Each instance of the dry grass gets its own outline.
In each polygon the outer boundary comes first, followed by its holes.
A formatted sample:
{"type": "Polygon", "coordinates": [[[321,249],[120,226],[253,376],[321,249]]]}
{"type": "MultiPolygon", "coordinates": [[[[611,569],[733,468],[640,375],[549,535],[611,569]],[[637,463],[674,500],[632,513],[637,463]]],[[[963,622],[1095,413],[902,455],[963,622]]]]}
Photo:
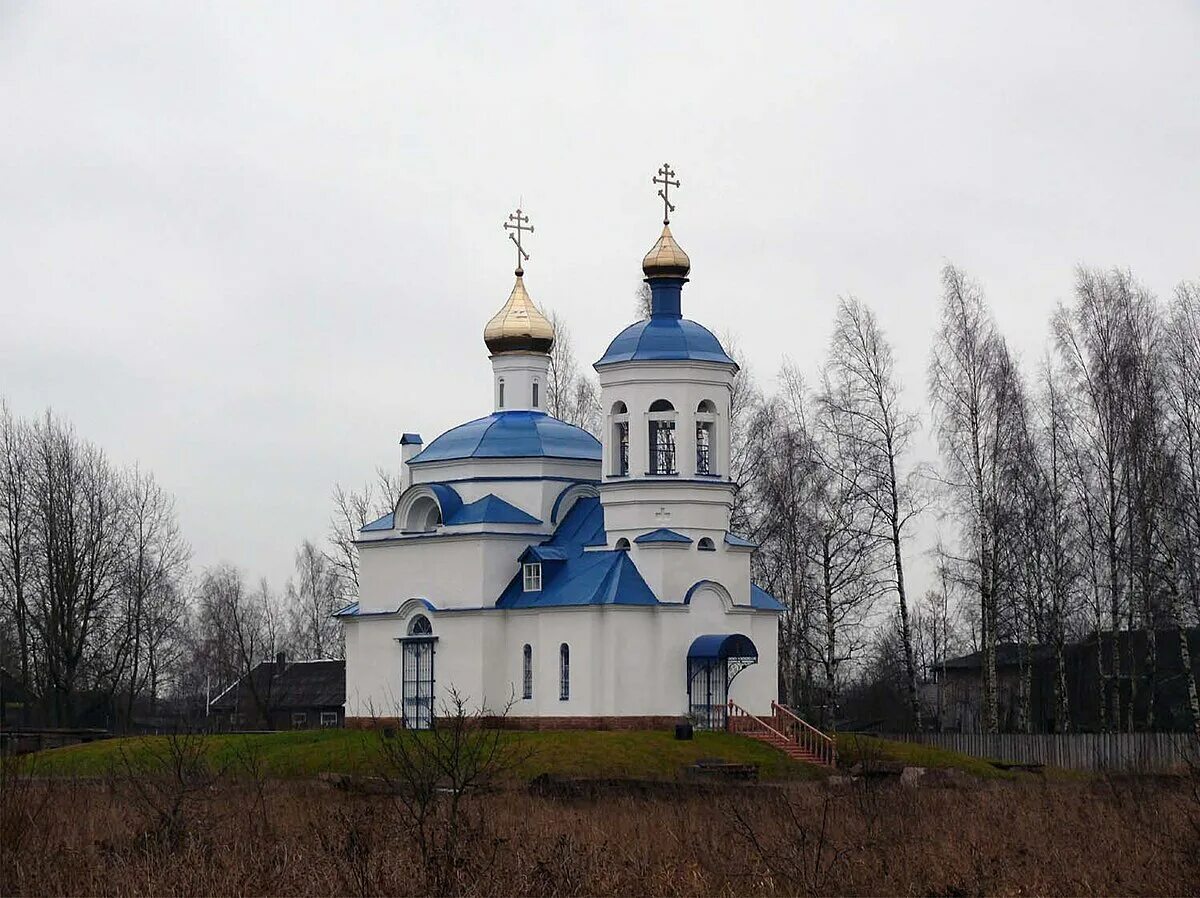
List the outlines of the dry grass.
{"type": "MultiPolygon", "coordinates": [[[[1089,783],[980,783],[965,788],[831,787],[818,783],[752,787],[651,798],[612,794],[581,802],[538,797],[521,788],[471,795],[462,810],[474,849],[456,869],[450,891],[469,895],[1092,894],[1195,894],[1200,880],[1200,807],[1186,780],[1114,780],[1089,783]]],[[[0,821],[0,895],[225,895],[422,894],[429,874],[391,796],[350,794],[313,782],[223,778],[194,789],[197,780],[187,780],[179,814],[165,822],[160,805],[128,778],[103,783],[15,778],[8,772],[0,821]]],[[[164,781],[154,795],[172,795],[173,785],[164,781]]]]}

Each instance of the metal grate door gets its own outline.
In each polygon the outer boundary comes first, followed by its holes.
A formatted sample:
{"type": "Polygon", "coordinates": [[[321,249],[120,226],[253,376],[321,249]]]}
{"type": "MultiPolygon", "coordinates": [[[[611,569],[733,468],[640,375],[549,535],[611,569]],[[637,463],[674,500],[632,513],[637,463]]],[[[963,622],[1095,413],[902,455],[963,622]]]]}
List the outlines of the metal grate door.
{"type": "Polygon", "coordinates": [[[430,729],[433,723],[434,645],[432,640],[416,640],[411,639],[403,641],[402,694],[404,724],[407,729],[430,729]]]}
{"type": "Polygon", "coordinates": [[[697,658],[688,660],[688,672],[689,714],[698,729],[721,730],[725,728],[727,708],[727,665],[725,659],[697,658]]]}

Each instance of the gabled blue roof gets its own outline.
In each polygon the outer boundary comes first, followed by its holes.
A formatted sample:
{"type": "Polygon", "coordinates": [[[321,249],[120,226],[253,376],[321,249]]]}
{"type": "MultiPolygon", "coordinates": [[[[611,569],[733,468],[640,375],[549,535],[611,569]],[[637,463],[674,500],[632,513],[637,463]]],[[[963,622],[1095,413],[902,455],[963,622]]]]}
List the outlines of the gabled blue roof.
{"type": "Polygon", "coordinates": [[[638,544],[657,543],[691,544],[693,540],[687,536],[666,528],[659,528],[640,535],[633,540],[638,544]]]}
{"type": "Polygon", "coordinates": [[[595,363],[595,368],[621,362],[651,360],[689,360],[708,361],[736,365],[733,359],[727,355],[716,336],[700,324],[684,318],[657,316],[631,324],[611,342],[603,357],[595,363]]]}
{"type": "Polygon", "coordinates": [[[730,532],[725,532],[724,541],[727,545],[740,548],[750,548],[754,549],[758,548],[759,544],[730,532]]]}
{"type": "Polygon", "coordinates": [[[585,430],[552,417],[541,411],[514,410],[498,412],[458,426],[442,434],[409,461],[409,465],[438,461],[473,458],[547,457],[601,461],[601,447],[599,441],[585,430]]]}
{"type": "MultiPolygon", "coordinates": [[[[463,504],[461,497],[453,487],[442,483],[422,484],[434,493],[442,512],[444,526],[485,523],[512,524],[541,524],[540,520],[493,494],[489,494],[468,504],[463,504]]],[[[395,526],[394,511],[362,527],[360,532],[392,530],[395,526]]]]}
{"type": "Polygon", "coordinates": [[[590,605],[655,605],[659,603],[626,552],[614,550],[584,551],[585,547],[605,541],[603,510],[597,497],[578,499],[550,540],[541,546],[531,547],[525,554],[545,553],[546,557],[561,562],[544,569],[542,590],[535,592],[524,592],[522,576],[515,575],[495,604],[501,608],[527,608],[590,605]]]}
{"type": "Polygon", "coordinates": [[[541,524],[541,521],[493,494],[489,494],[473,502],[462,506],[445,524],[454,525],[478,523],[541,524]]]}
{"type": "Polygon", "coordinates": [[[751,582],[750,595],[750,601],[751,607],[760,610],[781,611],[785,610],[784,606],[773,596],[755,584],[751,582]]]}
{"type": "Polygon", "coordinates": [[[541,562],[559,562],[567,560],[569,556],[568,550],[563,546],[540,545],[528,547],[518,560],[523,562],[530,560],[541,562]]]}

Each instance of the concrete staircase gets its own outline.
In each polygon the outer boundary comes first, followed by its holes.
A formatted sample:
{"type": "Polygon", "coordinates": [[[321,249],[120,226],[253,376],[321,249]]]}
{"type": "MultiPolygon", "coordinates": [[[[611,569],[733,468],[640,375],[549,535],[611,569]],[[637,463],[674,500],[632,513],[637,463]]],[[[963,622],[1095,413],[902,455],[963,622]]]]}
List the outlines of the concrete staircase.
{"type": "Polygon", "coordinates": [[[793,759],[801,762],[830,767],[836,767],[836,747],[832,738],[808,724],[786,706],[772,702],[772,716],[761,718],[752,714],[734,703],[729,701],[727,717],[727,731],[749,737],[770,745],[783,752],[793,759]]]}

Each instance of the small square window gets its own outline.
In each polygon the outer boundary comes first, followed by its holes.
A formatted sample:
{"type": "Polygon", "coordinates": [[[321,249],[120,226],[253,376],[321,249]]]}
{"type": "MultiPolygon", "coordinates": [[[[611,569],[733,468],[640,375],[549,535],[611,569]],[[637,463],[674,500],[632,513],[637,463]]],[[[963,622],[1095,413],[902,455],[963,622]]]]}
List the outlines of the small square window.
{"type": "Polygon", "coordinates": [[[323,728],[333,728],[338,726],[338,713],[335,711],[322,711],[320,714],[320,726],[323,728]]]}
{"type": "Polygon", "coordinates": [[[307,716],[306,712],[294,712],[291,716],[291,720],[292,728],[303,728],[307,726],[307,716]]]}
{"type": "Polygon", "coordinates": [[[525,592],[534,592],[541,591],[542,587],[542,567],[540,563],[526,563],[523,567],[523,587],[525,592]]]}

